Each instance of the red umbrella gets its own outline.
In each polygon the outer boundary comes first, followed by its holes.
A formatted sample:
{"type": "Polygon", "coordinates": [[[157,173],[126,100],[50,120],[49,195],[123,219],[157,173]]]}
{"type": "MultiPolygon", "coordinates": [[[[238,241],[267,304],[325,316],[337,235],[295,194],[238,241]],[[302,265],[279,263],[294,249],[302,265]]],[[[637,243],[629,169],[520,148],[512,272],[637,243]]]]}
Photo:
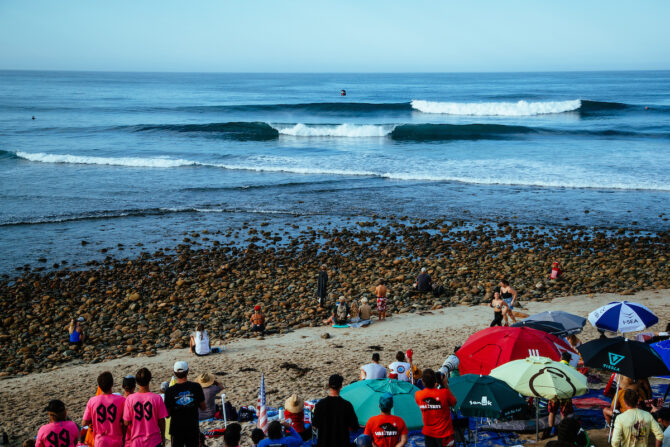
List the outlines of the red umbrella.
{"type": "Polygon", "coordinates": [[[560,362],[562,352],[567,351],[574,355],[578,355],[571,346],[561,339],[549,333],[527,327],[492,327],[480,331],[470,336],[466,342],[456,353],[460,361],[459,374],[475,374],[488,375],[492,369],[513,360],[524,359],[530,356],[544,356],[560,362]]]}

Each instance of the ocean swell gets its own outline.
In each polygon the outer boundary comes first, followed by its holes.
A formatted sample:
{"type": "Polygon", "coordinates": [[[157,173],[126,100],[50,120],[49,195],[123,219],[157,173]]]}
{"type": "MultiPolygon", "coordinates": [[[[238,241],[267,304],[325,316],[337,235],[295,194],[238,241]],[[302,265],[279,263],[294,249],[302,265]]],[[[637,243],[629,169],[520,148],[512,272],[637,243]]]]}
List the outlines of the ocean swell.
{"type": "Polygon", "coordinates": [[[457,115],[476,116],[527,116],[562,113],[570,111],[578,110],[582,104],[581,100],[560,101],[528,102],[527,101],[509,102],[493,102],[471,103],[447,102],[440,102],[420,100],[412,100],[411,104],[414,109],[423,113],[457,115]]]}

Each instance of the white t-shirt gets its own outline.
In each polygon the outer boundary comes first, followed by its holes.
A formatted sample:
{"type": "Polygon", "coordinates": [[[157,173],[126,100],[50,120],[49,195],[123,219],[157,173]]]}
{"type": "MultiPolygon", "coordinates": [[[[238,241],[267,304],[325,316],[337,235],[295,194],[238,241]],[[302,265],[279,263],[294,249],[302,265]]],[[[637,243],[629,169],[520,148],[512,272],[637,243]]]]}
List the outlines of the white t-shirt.
{"type": "Polygon", "coordinates": [[[206,330],[202,332],[196,331],[194,336],[195,346],[195,350],[196,354],[201,355],[205,355],[210,353],[210,343],[207,331],[206,330]]]}
{"type": "Polygon", "coordinates": [[[385,378],[387,374],[386,368],[379,364],[374,362],[362,366],[361,368],[365,373],[368,380],[385,378]]]}
{"type": "Polygon", "coordinates": [[[389,365],[390,372],[397,374],[399,381],[409,382],[409,374],[411,366],[410,363],[404,362],[400,362],[396,361],[389,365]]]}

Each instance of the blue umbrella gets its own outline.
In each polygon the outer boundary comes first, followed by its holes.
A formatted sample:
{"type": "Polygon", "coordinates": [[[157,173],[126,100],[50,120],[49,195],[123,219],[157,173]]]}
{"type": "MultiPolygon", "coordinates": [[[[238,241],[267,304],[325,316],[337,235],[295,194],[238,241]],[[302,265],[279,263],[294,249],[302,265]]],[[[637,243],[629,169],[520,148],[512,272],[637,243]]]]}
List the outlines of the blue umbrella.
{"type": "Polygon", "coordinates": [[[640,331],[652,326],[658,322],[658,317],[653,314],[648,308],[640,304],[626,301],[620,302],[612,302],[595,310],[588,315],[588,320],[593,326],[599,329],[622,333],[640,331]]]}
{"type": "MultiPolygon", "coordinates": [[[[670,340],[665,340],[651,344],[652,349],[654,349],[659,355],[669,370],[670,368],[670,340]]],[[[665,378],[670,379],[670,376],[659,376],[665,378]]]]}

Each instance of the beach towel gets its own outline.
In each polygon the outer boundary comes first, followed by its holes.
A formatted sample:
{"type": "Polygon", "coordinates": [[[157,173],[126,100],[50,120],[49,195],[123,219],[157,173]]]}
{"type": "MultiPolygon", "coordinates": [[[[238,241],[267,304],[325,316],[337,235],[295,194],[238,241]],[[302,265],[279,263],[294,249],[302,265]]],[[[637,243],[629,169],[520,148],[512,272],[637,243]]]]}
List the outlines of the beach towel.
{"type": "Polygon", "coordinates": [[[347,324],[341,325],[337,324],[333,324],[332,327],[335,328],[348,328],[351,326],[347,324]]]}

